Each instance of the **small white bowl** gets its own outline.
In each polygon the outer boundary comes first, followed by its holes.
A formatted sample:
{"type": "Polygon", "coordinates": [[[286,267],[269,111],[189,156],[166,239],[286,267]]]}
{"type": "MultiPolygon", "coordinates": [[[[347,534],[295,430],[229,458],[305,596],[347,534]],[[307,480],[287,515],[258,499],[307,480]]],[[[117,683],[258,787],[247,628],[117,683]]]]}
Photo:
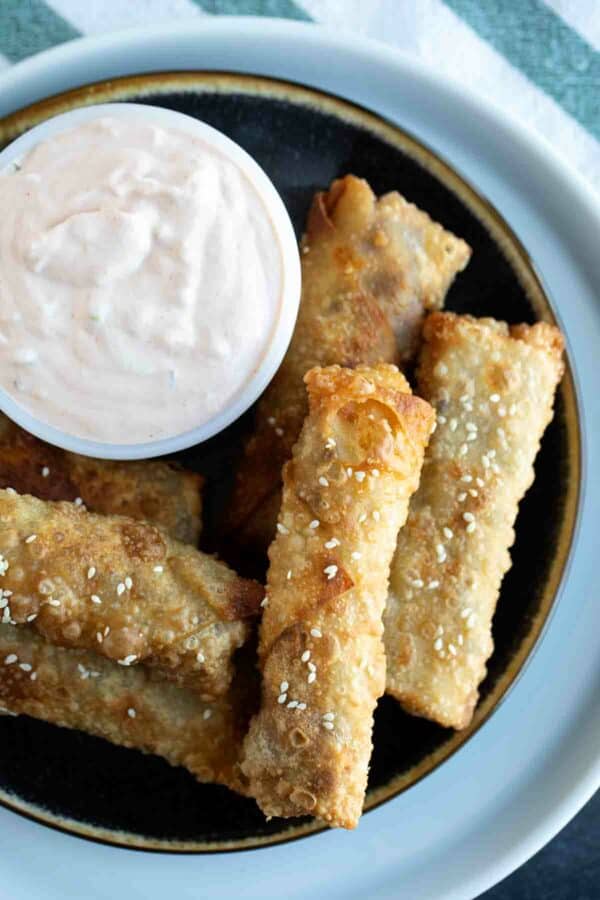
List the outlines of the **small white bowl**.
{"type": "Polygon", "coordinates": [[[241,169],[261,197],[280,243],[282,266],[282,297],[278,317],[273,329],[272,337],[259,366],[241,389],[219,413],[200,426],[173,436],[144,443],[116,444],[86,439],[65,432],[38,419],[19,404],[12,395],[0,387],[0,409],[15,422],[32,434],[53,445],[88,456],[109,459],[137,459],[154,457],[175,452],[200,443],[217,434],[239,417],[258,399],[277,371],[291,339],[299,307],[301,282],[300,263],[297,242],[290,218],[280,197],[267,175],[249,154],[218,130],[188,115],[159,107],[133,103],[107,103],[72,110],[49,119],[25,133],[0,152],[0,171],[23,157],[41,141],[65,131],[83,122],[106,116],[127,118],[132,116],[168,128],[176,128],[200,138],[218,150],[241,169]]]}

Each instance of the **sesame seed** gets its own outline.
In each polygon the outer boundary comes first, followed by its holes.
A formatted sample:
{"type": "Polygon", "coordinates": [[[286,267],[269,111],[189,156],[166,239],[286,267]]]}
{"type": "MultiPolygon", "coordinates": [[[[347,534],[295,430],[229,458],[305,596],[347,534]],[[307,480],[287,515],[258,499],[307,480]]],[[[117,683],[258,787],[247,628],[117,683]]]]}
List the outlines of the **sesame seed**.
{"type": "Polygon", "coordinates": [[[478,428],[476,424],[472,422],[467,422],[465,426],[466,430],[469,432],[477,432],[478,428]]]}
{"type": "Polygon", "coordinates": [[[457,638],[457,643],[460,645],[458,646],[462,646],[464,642],[464,639],[462,634],[459,634],[457,638]]]}
{"type": "Polygon", "coordinates": [[[459,502],[463,502],[465,501],[467,497],[467,493],[466,492],[462,492],[458,494],[457,499],[459,502]]]}
{"type": "Polygon", "coordinates": [[[316,671],[316,665],[312,662],[309,661],[307,664],[309,671],[314,672],[316,671]]]}
{"type": "Polygon", "coordinates": [[[310,650],[307,650],[302,653],[301,657],[301,661],[305,663],[306,661],[307,663],[310,658],[311,654],[310,650]]]}
{"type": "Polygon", "coordinates": [[[462,610],[460,614],[461,618],[465,619],[469,617],[470,616],[472,612],[471,608],[466,608],[462,610]]]}
{"type": "Polygon", "coordinates": [[[286,527],[286,526],[279,522],[278,524],[277,522],[277,531],[282,534],[285,535],[289,534],[289,530],[286,527]]]}
{"type": "Polygon", "coordinates": [[[77,496],[74,501],[74,505],[79,506],[83,505],[83,501],[81,497],[77,496]]]}
{"type": "Polygon", "coordinates": [[[466,483],[470,483],[473,480],[471,475],[470,474],[466,474],[461,477],[461,481],[466,483]]]}
{"type": "Polygon", "coordinates": [[[432,580],[428,583],[427,588],[429,590],[433,590],[439,587],[440,582],[438,582],[440,581],[436,579],[432,580]]]}
{"type": "Polygon", "coordinates": [[[95,604],[101,604],[102,602],[101,598],[97,595],[92,593],[91,597],[91,601],[95,604]]]}
{"type": "Polygon", "coordinates": [[[485,483],[484,480],[479,477],[477,477],[476,480],[476,482],[479,487],[483,487],[485,483]]]}
{"type": "Polygon", "coordinates": [[[451,643],[449,644],[448,645],[448,649],[451,654],[451,655],[455,656],[457,655],[457,651],[455,646],[451,643]]]}
{"type": "Polygon", "coordinates": [[[442,376],[446,374],[447,374],[448,370],[447,366],[443,362],[439,362],[436,368],[436,374],[442,376]]]}
{"type": "Polygon", "coordinates": [[[380,475],[380,471],[376,468],[375,468],[371,470],[371,474],[374,478],[378,478],[380,475]]]}
{"type": "Polygon", "coordinates": [[[444,562],[447,558],[447,554],[445,549],[442,544],[436,544],[436,551],[437,557],[439,562],[444,562]]]}
{"type": "Polygon", "coordinates": [[[501,404],[498,408],[498,414],[500,417],[504,417],[506,414],[506,408],[502,405],[501,404]]]}
{"type": "Polygon", "coordinates": [[[98,643],[102,643],[103,639],[102,633],[101,632],[97,632],[96,634],[96,638],[98,643]]]}
{"type": "Polygon", "coordinates": [[[49,606],[55,607],[59,607],[60,605],[60,601],[59,599],[49,598],[47,602],[49,606]]]}
{"type": "Polygon", "coordinates": [[[137,655],[132,654],[127,656],[123,659],[117,660],[119,665],[128,666],[137,660],[137,655]]]}
{"type": "Polygon", "coordinates": [[[323,714],[322,719],[325,721],[334,721],[335,717],[335,713],[332,712],[328,712],[323,714]]]}
{"type": "Polygon", "coordinates": [[[378,510],[374,510],[372,514],[373,519],[377,522],[380,521],[380,513],[378,510]]]}
{"type": "Polygon", "coordinates": [[[471,614],[466,622],[467,628],[472,629],[476,623],[476,618],[475,614],[471,614]]]}
{"type": "Polygon", "coordinates": [[[319,485],[323,486],[324,487],[328,487],[329,483],[326,477],[324,476],[320,476],[318,480],[319,485]]]}
{"type": "Polygon", "coordinates": [[[350,467],[348,467],[346,471],[347,471],[347,473],[348,477],[352,477],[353,471],[354,470],[350,467]]]}
{"type": "Polygon", "coordinates": [[[37,613],[35,613],[28,615],[26,618],[26,622],[29,623],[34,621],[37,617],[37,613]]]}
{"type": "Polygon", "coordinates": [[[329,721],[323,721],[322,724],[324,728],[330,731],[334,730],[334,726],[333,722],[329,721]]]}
{"type": "Polygon", "coordinates": [[[46,478],[50,475],[50,470],[48,466],[44,466],[41,471],[42,477],[46,478]]]}
{"type": "Polygon", "coordinates": [[[269,597],[265,595],[265,596],[261,602],[260,606],[263,608],[267,607],[269,602],[268,598],[269,597]]]}
{"type": "Polygon", "coordinates": [[[418,578],[414,579],[412,583],[415,588],[422,588],[424,587],[424,583],[422,579],[418,578]]]}
{"type": "Polygon", "coordinates": [[[282,681],[280,684],[280,693],[284,693],[288,691],[289,687],[289,683],[286,681],[282,681]]]}
{"type": "Polygon", "coordinates": [[[361,524],[365,522],[367,518],[367,514],[365,513],[363,513],[359,516],[358,521],[361,524]]]}
{"type": "Polygon", "coordinates": [[[459,453],[462,457],[464,454],[465,456],[468,451],[468,446],[465,442],[460,446],[459,453]]]}
{"type": "Polygon", "coordinates": [[[288,570],[286,576],[286,580],[291,580],[292,578],[292,570],[288,570]]]}
{"type": "Polygon", "coordinates": [[[307,704],[304,702],[299,702],[297,708],[302,711],[307,709],[307,704]]]}
{"type": "Polygon", "coordinates": [[[275,426],[276,422],[276,421],[275,417],[271,416],[267,418],[267,423],[272,426],[275,426]]]}
{"type": "Polygon", "coordinates": [[[440,636],[435,640],[434,645],[434,649],[438,651],[442,649],[443,645],[443,642],[440,636]]]}
{"type": "Polygon", "coordinates": [[[310,684],[314,683],[316,679],[316,673],[311,671],[308,676],[307,679],[307,683],[310,684]]]}
{"type": "Polygon", "coordinates": [[[280,427],[276,427],[275,429],[275,433],[277,436],[282,437],[284,433],[283,429],[280,427]]]}
{"type": "Polygon", "coordinates": [[[318,528],[320,524],[319,520],[315,519],[309,523],[309,528],[313,530],[318,528]]]}
{"type": "Polygon", "coordinates": [[[355,476],[356,480],[360,483],[362,483],[366,477],[366,473],[363,471],[357,471],[356,473],[355,471],[355,476]]]}
{"type": "Polygon", "coordinates": [[[292,709],[297,708],[299,704],[297,700],[291,700],[287,703],[287,707],[288,709],[292,709]]]}
{"type": "Polygon", "coordinates": [[[443,626],[439,625],[438,624],[435,635],[437,637],[441,636],[444,634],[444,630],[443,626]]]}
{"type": "Polygon", "coordinates": [[[30,672],[32,671],[32,667],[30,664],[26,663],[20,663],[19,666],[20,669],[25,672],[30,672]]]}
{"type": "Polygon", "coordinates": [[[30,676],[30,680],[33,681],[37,680],[38,674],[37,672],[32,672],[30,676]]]}
{"type": "Polygon", "coordinates": [[[496,432],[501,439],[505,439],[505,432],[503,428],[499,426],[498,426],[496,430],[496,432]]]}
{"type": "Polygon", "coordinates": [[[198,663],[203,664],[205,661],[205,655],[200,650],[196,655],[196,659],[198,663]]]}
{"type": "Polygon", "coordinates": [[[90,566],[87,572],[87,576],[88,580],[90,580],[95,576],[96,572],[96,568],[94,566],[90,566]]]}
{"type": "Polygon", "coordinates": [[[153,567],[153,571],[156,573],[161,573],[165,570],[164,569],[162,565],[157,565],[153,567]]]}
{"type": "Polygon", "coordinates": [[[340,544],[340,541],[336,538],[331,538],[331,539],[326,542],[325,541],[324,547],[327,549],[333,549],[340,544]]]}
{"type": "Polygon", "coordinates": [[[494,404],[499,402],[500,400],[500,395],[496,393],[489,395],[489,401],[494,404]]]}
{"type": "Polygon", "coordinates": [[[110,626],[107,625],[104,630],[104,637],[108,636],[108,635],[110,632],[110,626]]]}
{"type": "Polygon", "coordinates": [[[7,559],[1,554],[0,555],[0,575],[4,575],[8,569],[9,567],[9,563],[7,559]]]}
{"type": "Polygon", "coordinates": [[[125,579],[125,587],[129,590],[131,590],[133,586],[133,582],[131,577],[127,576],[125,579]]]}
{"type": "Polygon", "coordinates": [[[316,638],[321,638],[322,634],[321,630],[315,627],[316,628],[311,628],[310,632],[311,636],[315,637],[316,638]]]}
{"type": "Polygon", "coordinates": [[[210,709],[205,709],[203,713],[203,719],[206,720],[210,719],[212,715],[212,710],[210,709]]]}
{"type": "Polygon", "coordinates": [[[469,512],[466,512],[462,514],[462,516],[463,520],[470,523],[474,521],[474,517],[473,513],[469,512]]]}
{"type": "Polygon", "coordinates": [[[132,719],[136,717],[136,711],[134,708],[130,707],[129,709],[128,707],[127,713],[128,717],[132,718],[132,719]]]}
{"type": "Polygon", "coordinates": [[[285,693],[281,693],[278,697],[278,704],[283,705],[287,700],[287,693],[283,692],[285,693]]]}
{"type": "Polygon", "coordinates": [[[451,418],[449,423],[449,427],[451,431],[451,432],[455,432],[458,426],[458,422],[456,418],[451,418]]]}
{"type": "Polygon", "coordinates": [[[517,405],[516,403],[512,403],[509,408],[508,413],[509,411],[509,415],[513,415],[515,414],[517,409],[517,405]]]}
{"type": "Polygon", "coordinates": [[[490,467],[490,462],[489,458],[485,455],[483,455],[481,460],[483,465],[486,469],[490,467]]]}
{"type": "Polygon", "coordinates": [[[328,449],[332,449],[336,447],[336,442],[334,438],[333,437],[329,437],[326,442],[324,446],[328,449]]]}
{"type": "Polygon", "coordinates": [[[17,662],[18,658],[16,654],[13,653],[6,656],[4,660],[4,664],[6,665],[10,665],[16,662],[17,662]]]}
{"type": "Polygon", "coordinates": [[[454,535],[453,531],[448,527],[444,526],[442,530],[444,535],[447,539],[452,539],[454,535]]]}
{"type": "Polygon", "coordinates": [[[442,415],[438,415],[437,418],[437,424],[438,422],[441,426],[442,425],[446,424],[447,420],[446,417],[442,415]]]}
{"type": "Polygon", "coordinates": [[[476,530],[476,526],[477,527],[475,522],[472,522],[467,525],[466,530],[467,533],[472,533],[476,530]]]}
{"type": "Polygon", "coordinates": [[[29,544],[33,542],[37,539],[37,535],[35,534],[30,534],[25,540],[25,544],[29,544]]]}
{"type": "Polygon", "coordinates": [[[470,398],[470,394],[465,393],[459,398],[459,402],[462,404],[469,402],[470,398]]]}
{"type": "Polygon", "coordinates": [[[334,578],[338,571],[337,565],[329,565],[324,568],[324,573],[327,576],[328,580],[332,580],[334,578]]]}
{"type": "Polygon", "coordinates": [[[478,491],[475,489],[473,488],[469,490],[469,492],[470,496],[474,498],[478,497],[478,491]]]}
{"type": "Polygon", "coordinates": [[[117,595],[120,596],[125,592],[126,588],[125,589],[125,584],[121,582],[117,586],[117,595]]]}
{"type": "Polygon", "coordinates": [[[360,559],[362,555],[360,552],[356,551],[354,551],[353,553],[352,551],[351,558],[354,560],[358,560],[360,559]]]}

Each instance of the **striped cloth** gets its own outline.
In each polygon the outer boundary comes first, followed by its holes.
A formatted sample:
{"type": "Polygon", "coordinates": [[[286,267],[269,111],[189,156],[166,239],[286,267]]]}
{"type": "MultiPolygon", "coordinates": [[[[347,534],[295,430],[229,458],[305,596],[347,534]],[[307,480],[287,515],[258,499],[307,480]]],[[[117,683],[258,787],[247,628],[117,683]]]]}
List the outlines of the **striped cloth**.
{"type": "Polygon", "coordinates": [[[2,69],[53,45],[84,35],[93,35],[132,26],[165,23],[217,14],[247,14],[280,17],[317,22],[384,41],[427,62],[435,71],[474,87],[535,129],[599,190],[600,185],[600,0],[128,0],[0,0],[0,90],[2,69]]]}

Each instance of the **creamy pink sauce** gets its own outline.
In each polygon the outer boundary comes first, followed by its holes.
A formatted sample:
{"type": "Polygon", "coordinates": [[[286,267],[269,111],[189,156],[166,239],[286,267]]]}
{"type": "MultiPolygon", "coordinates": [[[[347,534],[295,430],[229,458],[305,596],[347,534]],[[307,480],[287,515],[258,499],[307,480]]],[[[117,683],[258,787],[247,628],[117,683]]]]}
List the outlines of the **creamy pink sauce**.
{"type": "Polygon", "coordinates": [[[104,118],[87,122],[39,144],[14,168],[0,172],[0,385],[40,420],[75,436],[111,443],[138,443],[179,434],[211,420],[243,388],[262,361],[274,331],[282,298],[282,257],[277,235],[259,194],[239,167],[195,135],[134,119],[104,118]]]}

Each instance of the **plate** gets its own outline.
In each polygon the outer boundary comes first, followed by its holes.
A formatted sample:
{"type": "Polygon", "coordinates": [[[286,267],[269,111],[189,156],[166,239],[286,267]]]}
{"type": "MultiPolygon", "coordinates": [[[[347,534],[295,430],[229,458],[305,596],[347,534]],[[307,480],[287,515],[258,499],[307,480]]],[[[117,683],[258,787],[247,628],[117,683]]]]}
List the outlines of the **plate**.
{"type": "MultiPolygon", "coordinates": [[[[591,688],[598,683],[598,645],[591,628],[593,609],[582,590],[585,565],[592,565],[592,534],[582,531],[572,563],[569,588],[561,598],[541,646],[521,682],[482,730],[429,778],[366,817],[358,832],[351,836],[330,833],[261,853],[236,855],[219,868],[213,859],[203,858],[201,872],[208,876],[212,895],[228,896],[243,888],[249,897],[245,874],[255,870],[255,892],[265,894],[258,873],[264,873],[264,867],[243,860],[272,858],[276,872],[269,870],[269,891],[282,890],[286,867],[292,866],[298,897],[316,889],[319,860],[330,859],[337,885],[346,884],[345,897],[376,883],[393,896],[399,879],[408,896],[471,896],[511,869],[539,841],[545,840],[597,783],[597,745],[589,742],[599,722],[591,688]],[[543,760],[556,754],[554,802],[549,803],[551,791],[541,798],[538,787],[543,760]],[[519,836],[511,836],[506,818],[519,813],[519,836]],[[537,728],[532,730],[529,698],[535,698],[537,728]],[[535,803],[524,801],[525,788],[539,791],[535,803]],[[468,847],[477,847],[477,864],[468,864],[468,847]],[[572,734],[564,730],[579,717],[581,724],[572,734]],[[579,767],[563,768],[575,752],[579,767]],[[556,677],[569,658],[568,676],[556,677]],[[576,610],[569,598],[580,597],[576,610]],[[482,832],[476,825],[488,819],[482,832]],[[226,872],[229,886],[222,881],[226,872]]],[[[578,365],[589,442],[597,439],[597,397],[593,393],[593,337],[598,334],[597,312],[590,299],[598,269],[589,238],[591,224],[597,229],[597,212],[575,178],[560,170],[551,156],[509,124],[457,90],[441,84],[382,49],[369,56],[367,46],[344,43],[323,32],[290,25],[245,22],[243,30],[234,20],[170,33],[168,40],[148,30],[143,47],[123,35],[47,53],[45,86],[64,87],[95,75],[122,73],[128,39],[127,65],[166,67],[168,52],[173,64],[211,66],[233,60],[248,69],[265,68],[275,74],[298,78],[304,64],[304,80],[317,81],[321,86],[348,93],[349,74],[360,72],[360,85],[350,93],[431,141],[430,129],[441,131],[436,147],[468,172],[526,239],[553,296],[571,286],[569,306],[558,303],[571,344],[570,356],[578,365]],[[570,209],[564,209],[564,190],[569,193],[570,209]],[[335,67],[324,65],[335,55],[335,67]],[[493,141],[486,128],[493,124],[493,141]],[[372,99],[360,95],[366,89],[372,99]]],[[[253,103],[281,104],[277,114],[271,114],[264,128],[277,139],[273,145],[279,154],[281,142],[300,155],[314,142],[318,167],[286,165],[280,187],[294,215],[301,218],[305,192],[328,181],[326,166],[343,164],[341,171],[358,166],[357,173],[368,175],[377,191],[396,186],[474,244],[476,254],[467,272],[459,279],[449,305],[464,310],[463,302],[485,304],[467,308],[508,318],[531,318],[533,304],[538,315],[550,315],[525,254],[489,208],[430,154],[403,136],[390,163],[391,128],[378,133],[374,121],[365,129],[365,114],[336,116],[326,103],[339,107],[338,101],[298,99],[302,89],[287,87],[288,93],[274,98],[272,82],[267,88],[254,92],[253,103]],[[383,159],[372,146],[352,157],[352,147],[357,145],[356,130],[376,135],[387,147],[383,159]],[[297,128],[300,106],[308,108],[313,122],[321,115],[320,128],[297,128]],[[500,270],[485,254],[490,245],[513,277],[503,281],[500,270]],[[461,225],[447,215],[454,201],[467,217],[461,225]],[[353,133],[349,145],[327,117],[353,133]],[[327,157],[326,148],[333,147],[342,156],[327,157]],[[284,117],[291,104],[296,106],[291,120],[284,117]],[[481,267],[473,266],[480,250],[481,267]],[[477,238],[478,228],[488,242],[477,238]],[[470,291],[461,296],[461,284],[470,291]],[[472,268],[474,281],[467,283],[472,268]]],[[[556,443],[550,456],[556,468],[547,469],[540,503],[521,527],[524,564],[528,572],[545,570],[541,581],[552,584],[547,565],[565,560],[573,522],[577,485],[577,427],[573,397],[567,380],[563,417],[556,420],[556,443]],[[558,553],[549,551],[553,540],[557,541],[558,553]]],[[[54,786],[54,801],[65,801],[65,787],[88,753],[86,746],[59,747],[56,756],[62,766],[49,777],[50,749],[47,734],[24,735],[19,760],[36,759],[25,773],[22,789],[37,783],[54,786]]],[[[375,787],[386,792],[407,774],[413,783],[415,769],[404,755],[404,771],[397,771],[399,759],[410,747],[406,722],[393,720],[393,737],[380,770],[377,759],[374,768],[375,787]]],[[[3,102],[8,105],[40,76],[40,59],[21,67],[22,77],[14,69],[6,76],[3,102]]],[[[162,868],[119,865],[122,871],[144,872],[145,892],[158,895],[158,884],[148,872],[177,879],[178,892],[188,864],[178,870],[170,859],[162,868]]],[[[106,806],[111,812],[120,797],[119,768],[106,759],[99,761],[106,806]]],[[[180,826],[195,802],[186,785],[175,795],[168,789],[175,824],[180,826]]],[[[264,117],[241,116],[239,104],[227,127],[246,129],[247,147],[269,168],[252,146],[252,130],[264,117]]],[[[73,779],[72,801],[89,812],[91,779],[73,779]]],[[[195,818],[214,822],[226,801],[216,794],[204,796],[204,808],[195,818]]],[[[509,592],[507,602],[516,608],[536,598],[531,582],[509,592]]],[[[160,780],[153,771],[144,770],[143,784],[148,807],[159,794],[160,780]]],[[[77,869],[83,862],[117,852],[95,847],[96,856],[88,857],[89,847],[78,844],[77,869]]],[[[528,607],[534,614],[528,633],[535,635],[549,606],[528,607]]],[[[222,115],[231,90],[212,91],[216,115],[222,115]]],[[[226,834],[203,835],[201,843],[221,846],[226,834]]],[[[128,794],[122,805],[135,820],[136,795],[128,794]]],[[[580,512],[584,522],[593,488],[590,484],[580,512]]],[[[67,840],[47,833],[43,843],[47,849],[54,839],[67,840]]],[[[508,671],[514,655],[514,645],[502,670],[508,671]]],[[[32,875],[14,874],[16,886],[32,875]]],[[[265,135],[258,135],[258,144],[265,147],[265,135]]],[[[57,816],[51,806],[43,815],[57,816]]],[[[554,588],[561,572],[554,573],[554,588]]],[[[131,766],[133,780],[138,766],[131,766]]],[[[127,843],[126,833],[117,838],[127,843]]]]}

